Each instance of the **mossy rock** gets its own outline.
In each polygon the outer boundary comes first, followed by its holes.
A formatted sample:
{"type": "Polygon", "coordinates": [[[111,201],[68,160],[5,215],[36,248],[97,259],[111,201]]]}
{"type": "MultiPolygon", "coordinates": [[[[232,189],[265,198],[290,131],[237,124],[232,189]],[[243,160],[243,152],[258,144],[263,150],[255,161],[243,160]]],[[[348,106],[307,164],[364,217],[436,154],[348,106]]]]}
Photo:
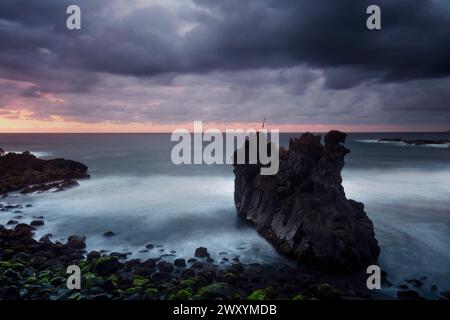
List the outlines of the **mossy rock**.
{"type": "Polygon", "coordinates": [[[146,296],[147,299],[155,300],[158,299],[159,295],[158,290],[155,288],[151,287],[144,290],[144,292],[146,296]]]}
{"type": "Polygon", "coordinates": [[[21,272],[26,269],[26,266],[24,264],[20,263],[15,263],[11,265],[11,267],[14,271],[21,272]]]}
{"type": "Polygon", "coordinates": [[[45,271],[41,271],[38,275],[39,280],[41,280],[45,278],[47,278],[47,279],[51,277],[52,276],[52,272],[49,270],[43,270],[45,271]]]}
{"type": "Polygon", "coordinates": [[[188,278],[190,279],[182,280],[179,284],[179,286],[183,288],[192,288],[196,286],[197,284],[195,278],[188,278]]]}
{"type": "Polygon", "coordinates": [[[133,288],[129,288],[125,291],[127,295],[131,295],[143,292],[143,288],[141,287],[131,287],[133,288]]]}
{"type": "Polygon", "coordinates": [[[38,280],[36,276],[34,275],[32,276],[30,276],[25,279],[25,283],[28,284],[37,284],[38,282],[38,280]]]}
{"type": "Polygon", "coordinates": [[[236,274],[229,272],[225,273],[219,273],[217,276],[217,281],[221,282],[225,282],[230,284],[233,285],[237,283],[238,281],[238,277],[236,274]]]}
{"type": "Polygon", "coordinates": [[[66,279],[62,277],[55,277],[51,279],[50,282],[51,285],[57,287],[61,286],[66,283],[66,279]]]}
{"type": "Polygon", "coordinates": [[[247,298],[247,300],[263,300],[267,297],[266,296],[265,290],[261,289],[260,289],[253,291],[247,298]]]}
{"type": "Polygon", "coordinates": [[[11,268],[11,263],[8,261],[0,261],[0,270],[3,271],[7,269],[11,268]]]}
{"type": "Polygon", "coordinates": [[[300,301],[305,300],[303,296],[300,294],[296,295],[291,299],[295,301],[300,301]]]}
{"type": "Polygon", "coordinates": [[[176,292],[176,293],[171,295],[169,298],[171,300],[187,300],[191,299],[193,294],[193,290],[190,288],[184,288],[186,289],[181,289],[176,292]]]}
{"type": "Polygon", "coordinates": [[[95,259],[94,260],[92,266],[92,270],[102,276],[107,276],[112,274],[119,270],[122,266],[121,264],[115,256],[108,256],[106,257],[102,257],[95,259]]]}
{"type": "Polygon", "coordinates": [[[104,282],[102,278],[93,273],[87,273],[82,276],[82,287],[88,289],[95,286],[101,286],[103,283],[104,282]]]}
{"type": "Polygon", "coordinates": [[[119,277],[115,274],[113,274],[108,277],[108,279],[115,285],[113,286],[117,286],[119,282],[119,277]]]}
{"type": "Polygon", "coordinates": [[[317,289],[316,293],[316,297],[321,300],[338,300],[340,299],[340,295],[336,289],[332,286],[328,284],[320,284],[317,289]]]}
{"type": "Polygon", "coordinates": [[[231,286],[227,283],[219,282],[215,282],[207,286],[201,288],[198,293],[201,299],[222,299],[231,300],[238,299],[240,296],[238,292],[235,288],[231,286]]]}
{"type": "Polygon", "coordinates": [[[135,287],[144,287],[151,282],[150,281],[150,280],[143,278],[138,277],[140,278],[135,278],[133,281],[132,285],[135,287]]]}
{"type": "Polygon", "coordinates": [[[85,261],[81,261],[79,264],[80,269],[82,273],[88,272],[91,265],[90,264],[88,261],[84,260],[85,261]]]}
{"type": "Polygon", "coordinates": [[[167,289],[167,285],[163,284],[159,284],[161,285],[158,285],[157,289],[159,293],[167,291],[168,287],[167,289]]]}

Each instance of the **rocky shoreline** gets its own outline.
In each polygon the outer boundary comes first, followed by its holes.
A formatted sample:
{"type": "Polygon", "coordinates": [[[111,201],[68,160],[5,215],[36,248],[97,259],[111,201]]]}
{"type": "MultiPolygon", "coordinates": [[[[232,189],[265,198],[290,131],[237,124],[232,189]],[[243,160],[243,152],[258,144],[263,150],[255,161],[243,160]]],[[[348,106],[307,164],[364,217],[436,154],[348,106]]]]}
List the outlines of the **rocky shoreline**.
{"type": "MultiPolygon", "coordinates": [[[[68,238],[66,243],[52,242],[49,235],[37,240],[32,237],[35,227],[25,224],[19,224],[12,228],[0,227],[1,256],[0,269],[0,299],[66,300],[95,299],[123,299],[127,300],[144,299],[246,299],[254,300],[273,299],[292,299],[296,300],[311,299],[368,299],[370,295],[366,288],[347,281],[326,278],[314,273],[308,273],[296,267],[285,266],[273,269],[259,264],[242,264],[237,257],[226,267],[220,267],[218,263],[209,257],[207,248],[197,248],[190,259],[178,258],[170,262],[160,258],[152,258],[142,261],[138,259],[127,260],[123,255],[115,253],[105,254],[96,251],[86,252],[85,237],[73,235],[68,238]],[[81,268],[82,278],[82,290],[69,290],[66,285],[67,277],[66,270],[68,266],[76,264],[81,268]]],[[[225,252],[222,259],[228,259],[225,252]]]]}

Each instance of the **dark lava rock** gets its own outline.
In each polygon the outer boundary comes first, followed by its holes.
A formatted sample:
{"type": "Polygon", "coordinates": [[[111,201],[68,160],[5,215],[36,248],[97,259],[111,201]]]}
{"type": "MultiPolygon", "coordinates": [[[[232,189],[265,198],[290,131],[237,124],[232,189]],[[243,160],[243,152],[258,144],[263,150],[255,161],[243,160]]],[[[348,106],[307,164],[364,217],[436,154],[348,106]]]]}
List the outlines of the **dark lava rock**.
{"type": "Polygon", "coordinates": [[[150,244],[147,244],[145,247],[150,250],[154,248],[154,245],[150,244]]]}
{"type": "Polygon", "coordinates": [[[4,156],[6,153],[4,149],[0,148],[0,156],[4,156]]]}
{"type": "Polygon", "coordinates": [[[221,299],[230,300],[239,298],[239,292],[235,288],[231,286],[227,283],[216,282],[200,289],[199,294],[203,299],[212,300],[217,299],[221,299]]]}
{"type": "Polygon", "coordinates": [[[118,258],[113,256],[108,256],[110,257],[103,257],[95,260],[93,266],[93,270],[99,274],[103,276],[106,276],[114,273],[121,269],[124,266],[118,260],[118,258]]]}
{"type": "Polygon", "coordinates": [[[68,247],[74,249],[83,249],[86,247],[85,240],[86,238],[83,236],[73,235],[68,237],[67,244],[68,247]]]}
{"type": "Polygon", "coordinates": [[[50,233],[49,233],[45,235],[39,239],[39,242],[42,242],[48,244],[52,244],[51,240],[49,239],[52,238],[52,234],[50,233]]]}
{"type": "Polygon", "coordinates": [[[19,222],[15,220],[9,220],[7,223],[7,225],[17,225],[19,222]]]}
{"type": "Polygon", "coordinates": [[[213,269],[207,269],[209,270],[205,270],[199,271],[197,275],[200,277],[203,277],[207,282],[208,283],[212,283],[216,276],[216,271],[213,269]]]}
{"type": "Polygon", "coordinates": [[[128,255],[128,253],[121,253],[117,252],[113,252],[109,254],[111,255],[109,256],[113,256],[118,258],[119,259],[126,259],[128,255]]]}
{"type": "Polygon", "coordinates": [[[44,221],[40,220],[35,220],[31,221],[30,225],[33,226],[42,226],[44,225],[44,221]]]}
{"type": "Polygon", "coordinates": [[[239,274],[243,272],[244,271],[244,267],[242,265],[238,264],[233,264],[228,268],[228,272],[236,274],[239,274]]]}
{"type": "Polygon", "coordinates": [[[397,297],[402,300],[421,300],[423,299],[416,290],[405,290],[403,291],[398,291],[397,293],[397,297]]]}
{"type": "Polygon", "coordinates": [[[170,273],[166,272],[156,272],[151,275],[152,280],[159,281],[167,279],[171,277],[170,273]]]}
{"type": "Polygon", "coordinates": [[[338,300],[340,299],[340,295],[336,289],[330,285],[328,284],[321,284],[317,287],[316,296],[321,300],[338,300]]]}
{"type": "Polygon", "coordinates": [[[190,278],[195,277],[196,273],[194,270],[190,269],[186,269],[181,272],[181,276],[183,279],[187,279],[190,278]]]}
{"type": "Polygon", "coordinates": [[[186,263],[185,259],[179,258],[180,259],[175,259],[174,261],[174,265],[177,267],[183,268],[186,267],[186,263]]]}
{"type": "MultiPolygon", "coordinates": [[[[373,224],[365,212],[363,204],[346,198],[342,183],[341,171],[344,166],[344,158],[350,151],[341,144],[345,142],[346,134],[338,131],[330,131],[324,138],[325,143],[321,145],[321,137],[306,132],[300,138],[290,139],[289,149],[280,148],[279,152],[280,160],[278,173],[274,175],[260,175],[261,164],[234,164],[235,182],[235,190],[234,195],[237,212],[239,216],[254,223],[259,233],[271,242],[280,252],[296,259],[302,264],[334,272],[351,272],[365,270],[367,266],[375,263],[380,251],[374,232],[373,224]]],[[[244,148],[248,154],[250,143],[247,139],[244,148]]]]}
{"type": "Polygon", "coordinates": [[[174,271],[174,268],[172,264],[168,262],[164,261],[162,261],[157,264],[158,271],[159,270],[161,272],[165,272],[170,273],[174,271]]]}
{"type": "Polygon", "coordinates": [[[115,236],[115,233],[111,231],[108,231],[104,233],[103,236],[104,237],[110,237],[115,236]]]}
{"type": "Polygon", "coordinates": [[[152,268],[152,269],[156,268],[156,264],[158,260],[158,259],[151,258],[141,263],[140,266],[144,268],[152,268]]]}
{"type": "Polygon", "coordinates": [[[208,254],[207,248],[203,247],[198,247],[200,248],[196,248],[195,253],[195,257],[202,258],[209,257],[209,252],[208,254]]]}
{"type": "Polygon", "coordinates": [[[191,267],[191,268],[195,269],[199,269],[203,268],[204,264],[203,266],[203,263],[199,262],[194,262],[191,267]]]}
{"type": "Polygon", "coordinates": [[[58,187],[63,190],[64,190],[75,187],[79,186],[79,183],[77,181],[73,180],[64,180],[64,181],[60,183],[58,187]]]}
{"type": "Polygon", "coordinates": [[[101,257],[101,254],[97,251],[92,251],[87,254],[87,259],[89,262],[93,261],[93,260],[101,257]]]}
{"type": "Polygon", "coordinates": [[[40,185],[55,181],[77,179],[89,177],[86,166],[78,162],[63,159],[43,160],[36,157],[28,152],[21,153],[23,154],[9,153],[0,158],[0,195],[6,193],[23,189],[31,185],[40,185]]]}

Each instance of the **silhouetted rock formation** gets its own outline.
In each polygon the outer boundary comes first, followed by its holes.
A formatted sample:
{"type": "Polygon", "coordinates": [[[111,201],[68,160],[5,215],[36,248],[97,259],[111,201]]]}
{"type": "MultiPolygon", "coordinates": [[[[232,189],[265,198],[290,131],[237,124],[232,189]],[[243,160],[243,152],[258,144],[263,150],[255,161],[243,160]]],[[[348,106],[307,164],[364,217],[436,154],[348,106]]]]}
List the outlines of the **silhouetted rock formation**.
{"type": "Polygon", "coordinates": [[[36,157],[28,152],[21,153],[23,154],[9,153],[0,158],[0,194],[24,189],[24,193],[47,190],[54,187],[61,190],[78,185],[75,181],[71,181],[71,179],[88,178],[87,169],[89,168],[81,163],[70,160],[61,159],[47,160],[43,160],[36,157]],[[44,184],[57,181],[59,180],[65,180],[59,183],[48,185],[44,184]]]}
{"type": "MultiPolygon", "coordinates": [[[[341,171],[344,165],[344,158],[350,151],[340,144],[345,142],[346,134],[338,131],[330,131],[325,137],[325,145],[321,145],[321,137],[307,133],[298,138],[290,140],[289,150],[280,149],[280,167],[278,173],[272,176],[263,176],[259,174],[259,164],[234,164],[235,180],[235,203],[238,215],[253,222],[261,234],[272,243],[280,252],[296,259],[301,263],[321,270],[337,272],[350,272],[362,270],[376,261],[380,251],[374,232],[372,222],[365,213],[363,204],[346,198],[342,184],[341,171]]],[[[247,141],[246,148],[250,145],[247,141]]]]}
{"type": "Polygon", "coordinates": [[[1,147],[0,150],[0,156],[1,156],[5,155],[6,151],[5,153],[5,149],[4,151],[1,147]]]}

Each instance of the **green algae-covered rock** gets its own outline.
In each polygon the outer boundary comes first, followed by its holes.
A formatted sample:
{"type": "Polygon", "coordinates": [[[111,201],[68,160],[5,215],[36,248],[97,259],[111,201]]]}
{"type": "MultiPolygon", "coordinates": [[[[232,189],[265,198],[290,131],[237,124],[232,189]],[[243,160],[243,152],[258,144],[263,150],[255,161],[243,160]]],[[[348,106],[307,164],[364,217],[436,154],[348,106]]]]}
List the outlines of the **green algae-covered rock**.
{"type": "Polygon", "coordinates": [[[239,294],[237,290],[233,287],[226,283],[220,282],[215,282],[207,286],[201,288],[198,293],[201,299],[223,299],[230,300],[239,298],[239,294]]]}

